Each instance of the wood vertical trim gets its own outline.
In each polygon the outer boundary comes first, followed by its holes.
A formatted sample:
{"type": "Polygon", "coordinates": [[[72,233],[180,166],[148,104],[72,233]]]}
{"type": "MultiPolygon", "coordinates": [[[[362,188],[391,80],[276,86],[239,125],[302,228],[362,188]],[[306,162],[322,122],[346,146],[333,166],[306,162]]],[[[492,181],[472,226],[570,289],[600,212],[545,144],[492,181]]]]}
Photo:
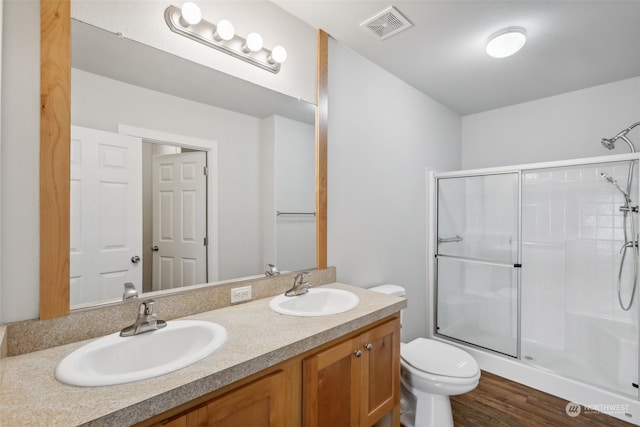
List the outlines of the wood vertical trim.
{"type": "Polygon", "coordinates": [[[328,140],[327,132],[328,124],[328,34],[320,28],[317,32],[317,81],[316,134],[316,213],[316,249],[317,269],[323,269],[327,267],[327,162],[328,140]]]}
{"type": "Polygon", "coordinates": [[[69,294],[69,259],[70,235],[69,231],[70,199],[70,9],[70,0],[40,0],[41,28],[41,51],[40,56],[41,68],[40,159],[40,319],[46,319],[69,314],[70,299],[69,294]]]}

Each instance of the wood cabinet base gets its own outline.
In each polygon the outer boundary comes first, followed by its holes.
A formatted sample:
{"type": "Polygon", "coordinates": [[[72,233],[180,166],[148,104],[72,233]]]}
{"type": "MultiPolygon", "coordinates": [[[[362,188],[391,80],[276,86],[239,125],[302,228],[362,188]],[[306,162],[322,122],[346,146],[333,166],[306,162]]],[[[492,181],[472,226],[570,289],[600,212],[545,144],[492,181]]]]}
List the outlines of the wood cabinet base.
{"type": "Polygon", "coordinates": [[[140,423],[136,427],[235,427],[240,426],[263,427],[370,427],[390,412],[394,427],[400,427],[400,330],[399,315],[395,315],[378,322],[230,385],[140,423]]]}

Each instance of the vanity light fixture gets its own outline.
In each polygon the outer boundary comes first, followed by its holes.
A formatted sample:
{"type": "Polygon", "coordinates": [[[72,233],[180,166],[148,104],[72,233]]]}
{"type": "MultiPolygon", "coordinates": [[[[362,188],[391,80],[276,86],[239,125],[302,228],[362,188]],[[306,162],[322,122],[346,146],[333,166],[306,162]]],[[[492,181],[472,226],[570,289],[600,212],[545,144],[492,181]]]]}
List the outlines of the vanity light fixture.
{"type": "Polygon", "coordinates": [[[201,11],[199,7],[195,3],[191,2],[185,2],[181,9],[181,14],[180,21],[183,26],[196,25],[201,22],[202,16],[201,11]]]}
{"type": "Polygon", "coordinates": [[[180,8],[170,5],[165,11],[165,20],[169,28],[176,33],[245,61],[275,74],[279,72],[282,64],[287,59],[287,52],[283,46],[275,46],[272,51],[263,47],[263,38],[257,33],[250,33],[246,39],[236,34],[233,24],[226,20],[222,20],[215,24],[202,19],[200,8],[193,2],[187,2],[180,8]]]}
{"type": "Polygon", "coordinates": [[[260,51],[263,47],[263,40],[261,36],[257,33],[253,32],[253,33],[248,34],[245,42],[243,46],[243,51],[246,53],[252,52],[256,52],[260,51]]]}
{"type": "Polygon", "coordinates": [[[519,51],[524,45],[526,41],[526,37],[525,30],[520,27],[509,27],[511,28],[504,29],[492,35],[489,40],[486,46],[486,53],[490,56],[496,58],[504,58],[512,55],[519,51]]]}
{"type": "Polygon", "coordinates": [[[219,21],[213,34],[213,38],[218,42],[225,41],[229,41],[233,39],[235,35],[235,29],[232,23],[226,20],[219,21]]]}

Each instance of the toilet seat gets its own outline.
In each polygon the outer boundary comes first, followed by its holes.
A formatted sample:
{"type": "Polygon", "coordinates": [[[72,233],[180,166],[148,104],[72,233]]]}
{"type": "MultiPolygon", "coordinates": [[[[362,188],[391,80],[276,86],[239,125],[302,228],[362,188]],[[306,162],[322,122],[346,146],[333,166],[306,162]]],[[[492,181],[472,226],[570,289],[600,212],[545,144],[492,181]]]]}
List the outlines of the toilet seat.
{"type": "Polygon", "coordinates": [[[465,379],[475,378],[479,374],[479,370],[476,360],[469,354],[453,346],[429,339],[423,338],[417,338],[412,341],[401,346],[401,358],[408,365],[418,371],[438,376],[465,379]]]}

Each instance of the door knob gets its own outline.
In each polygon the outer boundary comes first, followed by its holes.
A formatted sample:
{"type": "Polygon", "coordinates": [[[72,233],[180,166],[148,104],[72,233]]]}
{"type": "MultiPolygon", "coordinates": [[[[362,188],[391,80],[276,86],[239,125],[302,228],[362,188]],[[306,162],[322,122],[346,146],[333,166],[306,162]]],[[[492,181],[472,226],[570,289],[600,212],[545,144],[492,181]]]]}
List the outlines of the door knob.
{"type": "Polygon", "coordinates": [[[151,247],[151,250],[157,252],[159,249],[160,248],[156,245],[155,245],[151,247]]]}
{"type": "Polygon", "coordinates": [[[362,356],[362,351],[360,350],[356,350],[354,353],[357,358],[358,356],[358,358],[362,356]]]}
{"type": "Polygon", "coordinates": [[[371,351],[373,349],[373,345],[370,343],[368,343],[364,346],[366,350],[371,351]]]}
{"type": "Polygon", "coordinates": [[[131,257],[131,262],[135,264],[140,262],[141,258],[137,255],[135,255],[131,257]]]}

